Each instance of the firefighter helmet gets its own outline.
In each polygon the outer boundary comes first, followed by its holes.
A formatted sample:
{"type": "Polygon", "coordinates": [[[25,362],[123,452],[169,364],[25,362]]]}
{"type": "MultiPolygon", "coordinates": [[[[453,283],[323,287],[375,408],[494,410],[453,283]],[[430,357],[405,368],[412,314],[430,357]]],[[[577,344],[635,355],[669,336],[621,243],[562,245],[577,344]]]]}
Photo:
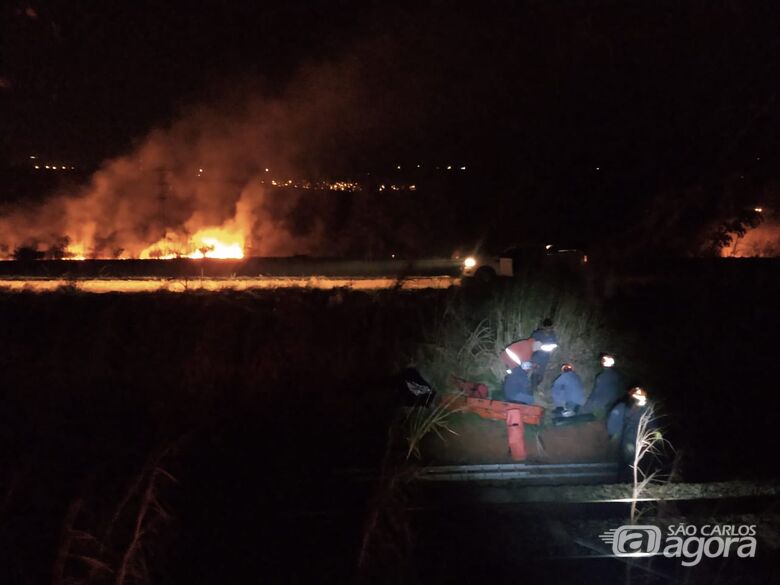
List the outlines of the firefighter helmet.
{"type": "Polygon", "coordinates": [[[638,406],[645,406],[647,402],[647,393],[642,387],[636,386],[629,390],[629,396],[635,401],[638,406]]]}

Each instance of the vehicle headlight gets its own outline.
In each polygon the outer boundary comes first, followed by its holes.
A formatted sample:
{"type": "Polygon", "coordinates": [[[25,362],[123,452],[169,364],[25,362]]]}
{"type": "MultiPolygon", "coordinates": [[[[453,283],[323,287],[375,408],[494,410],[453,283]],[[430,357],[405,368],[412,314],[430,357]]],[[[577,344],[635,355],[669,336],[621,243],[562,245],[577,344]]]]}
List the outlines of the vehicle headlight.
{"type": "Polygon", "coordinates": [[[467,257],[464,261],[464,266],[467,268],[473,268],[477,263],[476,259],[473,257],[467,257]]]}

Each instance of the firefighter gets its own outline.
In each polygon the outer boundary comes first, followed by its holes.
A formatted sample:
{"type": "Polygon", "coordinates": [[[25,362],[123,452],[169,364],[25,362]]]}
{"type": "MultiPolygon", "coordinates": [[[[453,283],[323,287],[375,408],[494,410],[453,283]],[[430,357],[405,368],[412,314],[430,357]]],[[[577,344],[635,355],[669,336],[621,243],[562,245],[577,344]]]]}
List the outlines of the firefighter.
{"type": "Polygon", "coordinates": [[[536,389],[543,379],[552,352],[558,345],[557,337],[553,328],[553,321],[549,318],[545,318],[542,323],[542,326],[534,331],[530,338],[539,343],[534,347],[532,358],[533,367],[531,375],[531,383],[533,388],[536,389]]]}
{"type": "Polygon", "coordinates": [[[551,391],[556,413],[566,417],[575,415],[585,402],[585,398],[584,387],[580,378],[571,364],[565,363],[561,368],[561,373],[553,382],[551,391]]]}
{"type": "Polygon", "coordinates": [[[607,430],[610,440],[617,443],[621,460],[625,464],[633,464],[636,450],[636,441],[641,418],[649,410],[647,392],[639,386],[630,389],[625,398],[612,408],[607,419],[607,430]]]}
{"type": "Polygon", "coordinates": [[[620,399],[624,395],[626,384],[622,375],[615,367],[615,360],[613,356],[609,354],[600,355],[601,371],[595,378],[593,389],[583,409],[583,413],[591,413],[602,419],[610,412],[612,408],[620,399]]]}
{"type": "Polygon", "coordinates": [[[539,343],[529,338],[513,342],[502,351],[500,355],[501,360],[508,369],[513,369],[521,366],[526,360],[530,362],[534,351],[540,347],[539,343]]]}
{"type": "Polygon", "coordinates": [[[524,404],[534,404],[534,395],[532,390],[528,373],[531,369],[532,365],[531,361],[523,361],[520,365],[508,371],[508,375],[504,378],[503,388],[506,401],[524,404]]]}

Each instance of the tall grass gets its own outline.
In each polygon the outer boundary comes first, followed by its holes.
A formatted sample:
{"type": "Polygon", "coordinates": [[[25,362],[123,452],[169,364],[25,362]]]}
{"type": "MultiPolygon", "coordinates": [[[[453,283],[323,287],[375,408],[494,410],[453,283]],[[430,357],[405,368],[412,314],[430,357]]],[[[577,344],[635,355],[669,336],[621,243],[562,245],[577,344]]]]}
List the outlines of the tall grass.
{"type": "Polygon", "coordinates": [[[452,397],[445,397],[436,404],[428,408],[410,408],[405,419],[406,437],[408,448],[405,459],[410,459],[413,455],[420,459],[420,444],[424,437],[433,432],[443,441],[447,440],[444,433],[457,434],[448,423],[451,416],[458,411],[451,408],[452,397]]]}
{"type": "Polygon", "coordinates": [[[640,417],[633,452],[633,457],[630,463],[632,484],[632,493],[630,511],[630,521],[633,525],[638,521],[641,514],[638,503],[642,501],[648,488],[654,485],[665,483],[669,478],[662,477],[656,464],[666,448],[671,448],[671,444],[665,439],[662,432],[658,427],[658,419],[654,407],[650,406],[640,417]]]}
{"type": "Polygon", "coordinates": [[[135,476],[107,522],[100,522],[101,510],[97,501],[87,502],[85,496],[79,495],[70,504],[64,520],[60,544],[55,560],[52,573],[53,585],[127,585],[131,583],[150,583],[152,571],[151,562],[155,555],[155,545],[163,525],[169,522],[170,515],[163,502],[164,493],[169,490],[170,485],[179,482],[164,468],[164,459],[170,456],[176,445],[169,445],[158,453],[153,454],[145,465],[135,476]]]}

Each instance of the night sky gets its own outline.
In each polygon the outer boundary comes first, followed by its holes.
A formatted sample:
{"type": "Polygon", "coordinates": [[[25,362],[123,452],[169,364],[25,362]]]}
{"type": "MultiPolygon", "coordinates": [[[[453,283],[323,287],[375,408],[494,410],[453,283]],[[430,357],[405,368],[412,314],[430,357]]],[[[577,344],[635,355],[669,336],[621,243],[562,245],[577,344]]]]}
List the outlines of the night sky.
{"type": "Polygon", "coordinates": [[[478,2],[464,8],[448,2],[423,2],[392,6],[378,2],[62,2],[10,2],[2,9],[2,56],[0,62],[3,140],[1,155],[6,164],[23,161],[31,154],[70,160],[87,168],[129,149],[152,128],[165,126],[195,105],[233,99],[248,92],[283,99],[289,83],[304,71],[331,67],[354,72],[359,106],[333,133],[327,150],[310,154],[339,175],[413,164],[461,163],[492,181],[506,198],[514,191],[558,197],[557,212],[586,196],[595,206],[608,202],[634,214],[638,209],[624,202],[682,189],[719,190],[734,178],[751,183],[757,192],[776,179],[780,130],[777,96],[780,76],[779,10],[772,2],[478,2]]]}

